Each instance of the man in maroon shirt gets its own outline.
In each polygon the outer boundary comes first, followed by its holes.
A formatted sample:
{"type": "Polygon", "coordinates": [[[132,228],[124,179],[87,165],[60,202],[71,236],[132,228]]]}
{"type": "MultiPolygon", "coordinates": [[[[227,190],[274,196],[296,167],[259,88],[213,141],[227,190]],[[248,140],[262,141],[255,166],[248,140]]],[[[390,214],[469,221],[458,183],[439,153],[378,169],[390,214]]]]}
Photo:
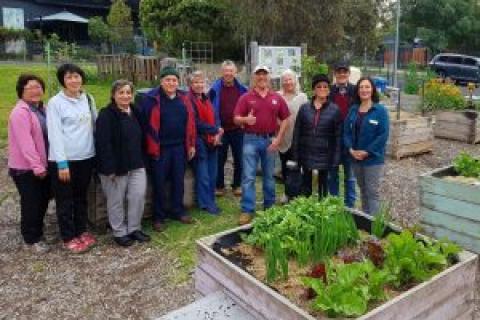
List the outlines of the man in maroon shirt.
{"type": "Polygon", "coordinates": [[[243,170],[241,206],[242,212],[238,223],[241,225],[250,223],[256,207],[256,172],[259,158],[261,163],[263,178],[264,209],[271,207],[275,202],[274,156],[283,138],[288,124],[287,120],[290,114],[287,104],[281,96],[270,88],[269,69],[263,66],[257,66],[254,71],[253,80],[253,89],[240,98],[235,108],[234,115],[234,120],[236,124],[244,127],[243,156],[243,170]]]}
{"type": "Polygon", "coordinates": [[[231,148],[234,168],[232,188],[234,195],[241,196],[242,157],[243,137],[243,132],[240,126],[234,124],[233,113],[238,100],[247,90],[236,78],[237,69],[233,61],[227,60],[222,63],[222,77],[214,82],[208,94],[211,102],[220,119],[220,125],[224,131],[218,155],[218,166],[216,186],[216,193],[219,197],[224,194],[225,185],[224,180],[224,168],[227,158],[229,148],[231,148]]]}
{"type": "MultiPolygon", "coordinates": [[[[349,82],[350,71],[349,64],[343,61],[335,64],[335,83],[331,89],[330,100],[338,106],[341,112],[343,123],[353,102],[353,98],[355,93],[355,86],[349,82]]],[[[344,177],[344,186],[345,190],[344,195],[344,201],[346,206],[353,208],[356,198],[356,193],[355,186],[356,182],[347,151],[342,146],[341,157],[341,163],[343,167],[344,177]]],[[[337,166],[328,171],[328,181],[329,193],[336,196],[339,196],[339,167],[337,166]]]]}

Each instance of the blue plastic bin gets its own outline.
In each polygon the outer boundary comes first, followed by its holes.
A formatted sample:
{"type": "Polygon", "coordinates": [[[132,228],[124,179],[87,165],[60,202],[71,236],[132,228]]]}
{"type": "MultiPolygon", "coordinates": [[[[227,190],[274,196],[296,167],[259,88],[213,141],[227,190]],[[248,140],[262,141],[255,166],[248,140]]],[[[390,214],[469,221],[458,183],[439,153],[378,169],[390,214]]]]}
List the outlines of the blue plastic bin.
{"type": "Polygon", "coordinates": [[[377,89],[380,93],[384,93],[388,84],[388,83],[387,79],[383,77],[378,77],[378,76],[376,77],[372,77],[373,82],[377,89]]]}

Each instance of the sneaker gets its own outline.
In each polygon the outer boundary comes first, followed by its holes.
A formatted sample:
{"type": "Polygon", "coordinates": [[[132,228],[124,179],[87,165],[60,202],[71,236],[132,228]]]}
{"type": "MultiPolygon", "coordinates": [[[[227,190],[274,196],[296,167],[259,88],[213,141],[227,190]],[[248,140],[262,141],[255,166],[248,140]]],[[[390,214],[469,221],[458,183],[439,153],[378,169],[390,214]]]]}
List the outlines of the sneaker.
{"type": "Polygon", "coordinates": [[[79,240],[83,242],[84,243],[89,247],[91,247],[95,245],[97,241],[94,236],[91,233],[85,232],[80,235],[79,240]]]}
{"type": "Polygon", "coordinates": [[[240,225],[244,225],[248,224],[252,221],[253,217],[252,214],[246,213],[241,213],[239,219],[238,224],[240,225]]]}
{"type": "Polygon", "coordinates": [[[69,241],[64,241],[63,247],[68,250],[72,253],[79,254],[88,251],[89,247],[83,242],[78,238],[75,238],[69,241]]]}
{"type": "Polygon", "coordinates": [[[238,188],[234,188],[233,191],[234,196],[239,197],[242,195],[242,191],[241,187],[236,187],[238,188]]]}
{"type": "Polygon", "coordinates": [[[26,244],[24,245],[27,250],[30,250],[36,253],[42,254],[50,251],[50,247],[46,242],[42,241],[39,241],[33,244],[26,244]]]}
{"type": "Polygon", "coordinates": [[[218,188],[220,189],[216,189],[215,192],[215,196],[222,197],[220,196],[224,196],[225,192],[226,191],[222,188],[218,188]]]}

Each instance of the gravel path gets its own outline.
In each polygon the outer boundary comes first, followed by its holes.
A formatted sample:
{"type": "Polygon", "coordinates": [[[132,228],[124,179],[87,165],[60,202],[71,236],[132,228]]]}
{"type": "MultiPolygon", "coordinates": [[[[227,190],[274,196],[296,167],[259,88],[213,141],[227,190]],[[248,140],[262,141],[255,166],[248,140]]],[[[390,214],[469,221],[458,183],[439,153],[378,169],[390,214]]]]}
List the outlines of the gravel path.
{"type": "Polygon", "coordinates": [[[62,250],[57,238],[56,222],[53,205],[49,210],[46,220],[46,237],[49,242],[56,242],[51,253],[40,256],[23,247],[19,227],[19,215],[18,196],[14,186],[7,174],[5,157],[2,152],[0,166],[0,250],[0,319],[139,319],[154,318],[194,301],[194,292],[191,281],[176,286],[173,282],[179,262],[167,252],[155,247],[137,244],[126,249],[113,245],[111,236],[99,236],[99,246],[82,255],[71,255],[62,250]]]}
{"type": "MultiPolygon", "coordinates": [[[[52,252],[44,256],[37,256],[23,248],[18,226],[19,222],[18,196],[12,182],[7,176],[5,155],[1,152],[0,157],[0,251],[0,319],[105,319],[109,318],[134,319],[155,318],[194,300],[194,291],[191,281],[184,284],[176,285],[172,282],[179,262],[169,253],[157,248],[136,245],[127,249],[121,249],[113,245],[109,236],[100,237],[100,243],[96,248],[81,256],[72,256],[63,251],[57,241],[52,252]]],[[[418,175],[438,167],[448,165],[458,152],[464,150],[480,157],[480,147],[451,141],[436,139],[434,153],[395,161],[388,161],[386,165],[386,177],[382,185],[382,198],[392,204],[394,218],[398,221],[410,225],[418,222],[418,175]]],[[[56,235],[55,218],[51,207],[46,222],[48,241],[55,241],[56,235]]]]}

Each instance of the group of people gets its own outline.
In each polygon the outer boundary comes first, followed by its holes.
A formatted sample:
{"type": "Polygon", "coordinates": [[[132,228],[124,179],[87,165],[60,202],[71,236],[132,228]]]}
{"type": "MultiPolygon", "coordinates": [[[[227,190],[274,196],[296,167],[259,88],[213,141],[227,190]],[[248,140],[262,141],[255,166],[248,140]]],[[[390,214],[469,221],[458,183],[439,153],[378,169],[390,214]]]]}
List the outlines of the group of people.
{"type": "Polygon", "coordinates": [[[62,89],[44,105],[42,100],[45,92],[44,80],[34,74],[24,74],[19,77],[16,88],[18,101],[10,116],[8,131],[8,167],[21,198],[21,232],[26,246],[45,253],[49,248],[43,239],[43,221],[53,190],[59,227],[64,248],[73,253],[85,252],[98,241],[87,229],[87,191],[94,171],[99,176],[106,199],[108,217],[114,240],[119,246],[131,246],[135,241],[146,242],[151,239],[141,228],[148,178],[153,184],[153,229],[158,232],[164,231],[167,217],[188,224],[194,222],[184,208],[184,176],[189,163],[195,172],[195,191],[198,208],[215,216],[221,212],[215,198],[226,193],[224,168],[230,148],[233,159],[233,176],[231,188],[234,195],[241,198],[239,224],[250,224],[256,209],[256,177],[259,163],[262,171],[263,209],[269,208],[276,203],[274,171],[275,154],[279,151],[284,182],[300,170],[301,186],[299,194],[308,195],[312,194],[312,171],[318,172],[318,195],[339,194],[339,165],[343,166],[345,185],[345,204],[352,208],[355,203],[355,178],[360,189],[363,211],[375,215],[379,206],[378,191],[389,127],[387,110],[379,103],[377,91],[370,78],[361,78],[355,86],[349,83],[349,66],[343,62],[335,66],[335,84],[331,85],[328,75],[315,75],[312,80],[313,97],[309,98],[300,89],[297,75],[289,69],[281,74],[281,89],[278,93],[271,89],[270,69],[262,65],[253,69],[250,90],[236,78],[237,68],[231,60],[221,64],[222,75],[207,91],[205,74],[197,70],[190,75],[188,91],[179,90],[179,74],[174,67],[164,67],[160,73],[160,86],[149,91],[134,102],[134,87],[128,80],[116,80],[111,87],[110,103],[97,114],[94,98],[84,90],[85,72],[75,64],[64,64],[57,69],[57,77],[62,89]]]}

